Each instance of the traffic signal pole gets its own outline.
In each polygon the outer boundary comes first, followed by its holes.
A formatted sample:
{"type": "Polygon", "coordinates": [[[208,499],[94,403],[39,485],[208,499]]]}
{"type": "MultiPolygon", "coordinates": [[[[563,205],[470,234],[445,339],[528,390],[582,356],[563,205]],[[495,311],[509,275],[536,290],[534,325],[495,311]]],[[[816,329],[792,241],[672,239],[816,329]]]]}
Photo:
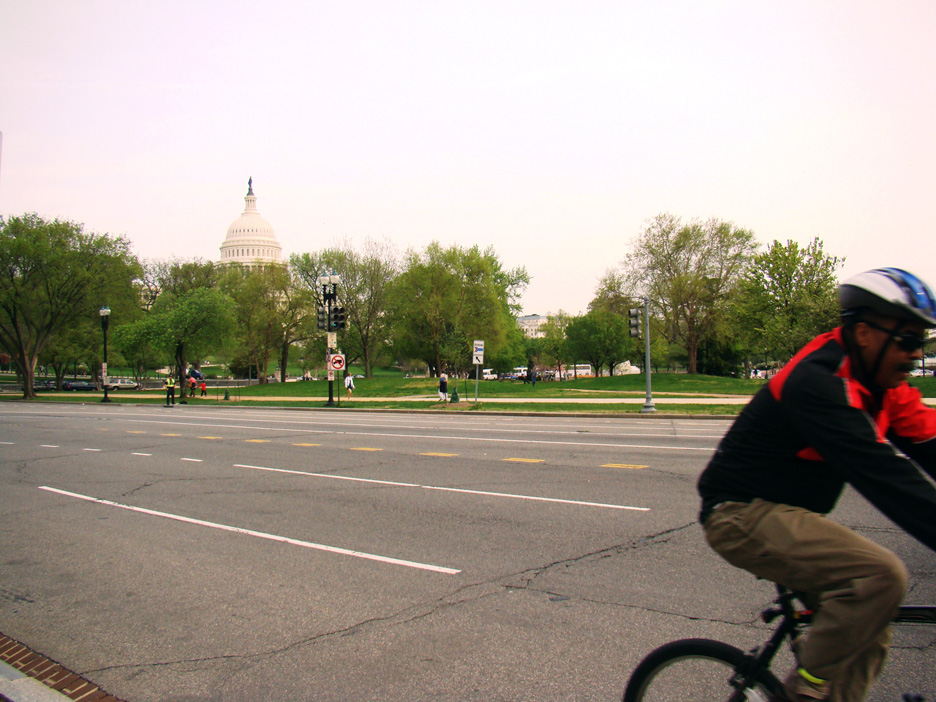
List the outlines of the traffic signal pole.
{"type": "Polygon", "coordinates": [[[646,398],[641,411],[643,413],[655,412],[656,409],[652,399],[651,382],[651,360],[650,349],[649,326],[649,297],[644,297],[645,355],[646,398]]]}

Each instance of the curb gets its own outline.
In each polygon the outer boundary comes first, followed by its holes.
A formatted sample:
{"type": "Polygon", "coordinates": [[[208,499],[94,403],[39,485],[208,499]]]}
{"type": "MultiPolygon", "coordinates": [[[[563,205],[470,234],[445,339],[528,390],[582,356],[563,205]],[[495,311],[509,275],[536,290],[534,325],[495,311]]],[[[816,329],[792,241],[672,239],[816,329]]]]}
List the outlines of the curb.
{"type": "Polygon", "coordinates": [[[65,702],[69,700],[85,702],[123,702],[102,690],[93,683],[72,672],[55,662],[37,653],[10,637],[0,634],[0,699],[4,702],[65,702]]]}

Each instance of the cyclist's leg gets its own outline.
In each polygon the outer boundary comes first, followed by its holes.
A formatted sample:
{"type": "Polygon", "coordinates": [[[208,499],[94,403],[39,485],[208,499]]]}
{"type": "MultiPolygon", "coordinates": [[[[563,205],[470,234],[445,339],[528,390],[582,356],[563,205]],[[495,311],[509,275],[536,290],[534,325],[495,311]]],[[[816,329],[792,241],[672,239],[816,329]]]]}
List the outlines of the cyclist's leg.
{"type": "MultiPolygon", "coordinates": [[[[803,509],[756,500],[751,503],[729,503],[714,511],[705,524],[706,535],[713,548],[728,561],[761,577],[819,596],[821,605],[810,634],[800,647],[800,663],[813,677],[825,679],[838,678],[852,660],[856,662],[866,650],[873,651],[900,603],[906,584],[906,570],[898,558],[889,551],[823,516],[803,509]]],[[[880,666],[880,655],[876,663],[872,660],[866,661],[868,684],[880,666]]]]}
{"type": "Polygon", "coordinates": [[[828,698],[829,702],[846,702],[852,700],[862,700],[866,692],[883,667],[892,636],[892,631],[889,626],[882,632],[880,637],[857,656],[846,664],[842,673],[837,676],[831,683],[831,692],[828,698]]]}

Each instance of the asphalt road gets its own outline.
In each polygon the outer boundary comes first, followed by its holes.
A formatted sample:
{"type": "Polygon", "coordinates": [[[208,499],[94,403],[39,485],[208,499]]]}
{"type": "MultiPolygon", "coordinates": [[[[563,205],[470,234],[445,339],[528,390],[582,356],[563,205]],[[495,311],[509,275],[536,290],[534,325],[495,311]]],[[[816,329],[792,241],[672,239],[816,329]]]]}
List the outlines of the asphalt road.
{"type": "MultiPolygon", "coordinates": [[[[696,519],[695,482],[729,420],[399,414],[334,411],[2,403],[0,411],[0,629],[130,702],[248,701],[617,700],[631,670],[646,653],[667,640],[692,636],[716,637],[746,648],[767,637],[755,614],[771,599],[771,588],[721,562],[705,546],[696,519]]],[[[834,517],[899,552],[914,574],[910,601],[936,603],[933,555],[904,535],[854,494],[847,493],[834,517]]],[[[870,699],[894,702],[905,689],[936,697],[936,678],[931,671],[936,630],[920,628],[899,632],[890,666],[870,699]]]]}

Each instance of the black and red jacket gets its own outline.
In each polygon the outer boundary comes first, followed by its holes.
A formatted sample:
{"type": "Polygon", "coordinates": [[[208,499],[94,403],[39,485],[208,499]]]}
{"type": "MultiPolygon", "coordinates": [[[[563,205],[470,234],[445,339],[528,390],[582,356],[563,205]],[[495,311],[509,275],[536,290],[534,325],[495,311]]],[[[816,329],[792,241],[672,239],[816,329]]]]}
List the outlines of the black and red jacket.
{"type": "Polygon", "coordinates": [[[936,478],[936,410],[921,403],[920,393],[906,383],[875,395],[854,377],[851,361],[844,344],[841,327],[815,338],[757,393],[722,440],[712,460],[699,479],[703,521],[714,506],[725,501],[749,502],[756,498],[802,507],[822,514],[832,510],[848,482],[895,523],[936,551],[936,490],[919,469],[936,478]]]}

